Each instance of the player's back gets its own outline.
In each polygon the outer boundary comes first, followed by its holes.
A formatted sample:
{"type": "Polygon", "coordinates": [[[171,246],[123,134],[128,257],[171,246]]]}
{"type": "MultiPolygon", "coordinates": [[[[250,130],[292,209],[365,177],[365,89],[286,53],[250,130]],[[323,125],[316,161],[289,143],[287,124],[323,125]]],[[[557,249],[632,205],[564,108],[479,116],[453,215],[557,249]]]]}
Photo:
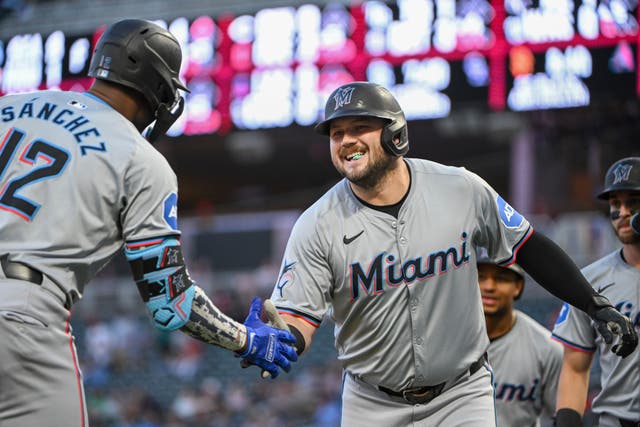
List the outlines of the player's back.
{"type": "Polygon", "coordinates": [[[141,138],[134,125],[103,101],[87,93],[44,91],[1,97],[0,102],[0,254],[10,254],[12,261],[19,261],[38,269],[66,288],[82,288],[122,245],[121,214],[127,202],[125,197],[126,171],[134,155],[156,163],[160,154],[141,138]]]}

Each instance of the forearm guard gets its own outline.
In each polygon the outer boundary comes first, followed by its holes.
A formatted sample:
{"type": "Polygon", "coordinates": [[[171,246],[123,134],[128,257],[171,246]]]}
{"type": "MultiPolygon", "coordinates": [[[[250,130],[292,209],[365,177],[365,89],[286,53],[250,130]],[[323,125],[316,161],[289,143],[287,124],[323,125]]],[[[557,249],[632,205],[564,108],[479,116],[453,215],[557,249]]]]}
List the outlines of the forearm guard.
{"type": "Polygon", "coordinates": [[[133,243],[128,243],[125,248],[125,255],[130,264],[139,292],[151,316],[155,326],[161,330],[172,331],[180,328],[185,325],[189,318],[195,293],[195,286],[186,269],[179,241],[174,238],[165,238],[152,241],[133,243]]]}
{"type": "Polygon", "coordinates": [[[217,308],[200,287],[194,286],[195,290],[195,294],[190,318],[181,330],[194,338],[212,345],[216,345],[233,351],[237,351],[241,349],[245,343],[247,338],[246,328],[223,313],[217,308]]]}

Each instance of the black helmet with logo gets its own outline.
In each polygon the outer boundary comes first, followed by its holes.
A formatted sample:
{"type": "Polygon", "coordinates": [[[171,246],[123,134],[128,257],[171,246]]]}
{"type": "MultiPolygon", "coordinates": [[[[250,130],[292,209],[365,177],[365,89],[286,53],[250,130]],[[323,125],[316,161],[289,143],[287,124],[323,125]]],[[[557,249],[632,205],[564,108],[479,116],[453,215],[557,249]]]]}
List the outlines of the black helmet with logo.
{"type": "Polygon", "coordinates": [[[609,168],[606,174],[604,184],[604,189],[597,196],[599,199],[608,200],[609,194],[613,191],[625,190],[628,191],[640,191],[640,157],[628,157],[617,161],[609,168]]]}
{"type": "Polygon", "coordinates": [[[96,45],[90,65],[88,75],[97,79],[104,80],[119,84],[134,90],[143,95],[155,117],[156,122],[148,137],[152,142],[160,133],[164,134],[180,115],[184,106],[184,100],[179,93],[179,89],[189,92],[187,88],[179,79],[179,73],[182,60],[182,53],[179,43],[171,33],[153,22],[137,19],[126,19],[115,23],[106,29],[96,45]]]}
{"type": "Polygon", "coordinates": [[[324,120],[315,126],[315,131],[324,135],[328,135],[331,121],[336,118],[354,116],[362,116],[375,117],[387,120],[388,124],[384,127],[381,138],[382,147],[389,153],[396,156],[403,156],[409,151],[408,131],[405,116],[399,104],[389,90],[377,84],[369,82],[353,82],[339,87],[329,96],[325,108],[324,120]]]}

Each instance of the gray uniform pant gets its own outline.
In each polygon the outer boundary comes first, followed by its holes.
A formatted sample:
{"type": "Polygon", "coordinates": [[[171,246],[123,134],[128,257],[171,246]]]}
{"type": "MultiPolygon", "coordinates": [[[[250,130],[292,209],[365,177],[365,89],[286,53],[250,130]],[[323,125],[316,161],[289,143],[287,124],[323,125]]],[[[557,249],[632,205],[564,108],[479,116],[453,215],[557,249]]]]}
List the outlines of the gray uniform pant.
{"type": "MultiPolygon", "coordinates": [[[[599,427],[620,427],[623,425],[620,421],[618,417],[611,415],[607,413],[603,413],[598,415],[594,424],[592,425],[599,427]]],[[[640,422],[637,423],[640,425],[640,422]]]]}
{"type": "Polygon", "coordinates": [[[485,362],[485,366],[471,376],[467,373],[447,384],[443,392],[428,403],[412,405],[400,397],[391,396],[371,385],[348,374],[344,377],[342,404],[342,427],[375,427],[379,426],[392,427],[434,427],[438,426],[455,427],[496,427],[494,392],[492,384],[492,373],[485,362]]]}
{"type": "Polygon", "coordinates": [[[69,322],[70,313],[63,305],[64,294],[46,276],[42,285],[6,278],[0,268],[0,427],[82,427],[89,426],[81,374],[79,368],[74,340],[69,322]]]}

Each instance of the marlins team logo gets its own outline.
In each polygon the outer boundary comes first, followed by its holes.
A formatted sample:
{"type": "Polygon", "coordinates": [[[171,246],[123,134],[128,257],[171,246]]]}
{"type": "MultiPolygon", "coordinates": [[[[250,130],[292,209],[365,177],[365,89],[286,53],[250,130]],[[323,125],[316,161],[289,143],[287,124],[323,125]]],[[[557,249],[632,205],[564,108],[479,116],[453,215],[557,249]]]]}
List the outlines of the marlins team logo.
{"type": "Polygon", "coordinates": [[[500,217],[504,225],[509,228],[515,228],[519,227],[522,223],[524,219],[516,210],[503,199],[498,195],[496,199],[496,204],[497,204],[500,217]]]}
{"type": "Polygon", "coordinates": [[[172,193],[164,200],[164,209],[163,216],[165,221],[172,229],[177,230],[177,218],[178,214],[177,213],[177,193],[172,193]]]}
{"type": "Polygon", "coordinates": [[[633,166],[628,164],[620,164],[613,170],[614,178],[613,184],[617,184],[619,183],[628,181],[631,171],[633,166]]]}
{"type": "Polygon", "coordinates": [[[355,87],[345,87],[347,88],[342,88],[338,90],[334,96],[335,105],[334,110],[337,110],[347,104],[350,104],[351,100],[355,87]]]}
{"type": "Polygon", "coordinates": [[[277,283],[276,287],[280,293],[280,297],[283,297],[283,288],[288,284],[293,283],[293,267],[297,262],[295,261],[288,263],[285,258],[283,265],[282,270],[277,283]]]}

